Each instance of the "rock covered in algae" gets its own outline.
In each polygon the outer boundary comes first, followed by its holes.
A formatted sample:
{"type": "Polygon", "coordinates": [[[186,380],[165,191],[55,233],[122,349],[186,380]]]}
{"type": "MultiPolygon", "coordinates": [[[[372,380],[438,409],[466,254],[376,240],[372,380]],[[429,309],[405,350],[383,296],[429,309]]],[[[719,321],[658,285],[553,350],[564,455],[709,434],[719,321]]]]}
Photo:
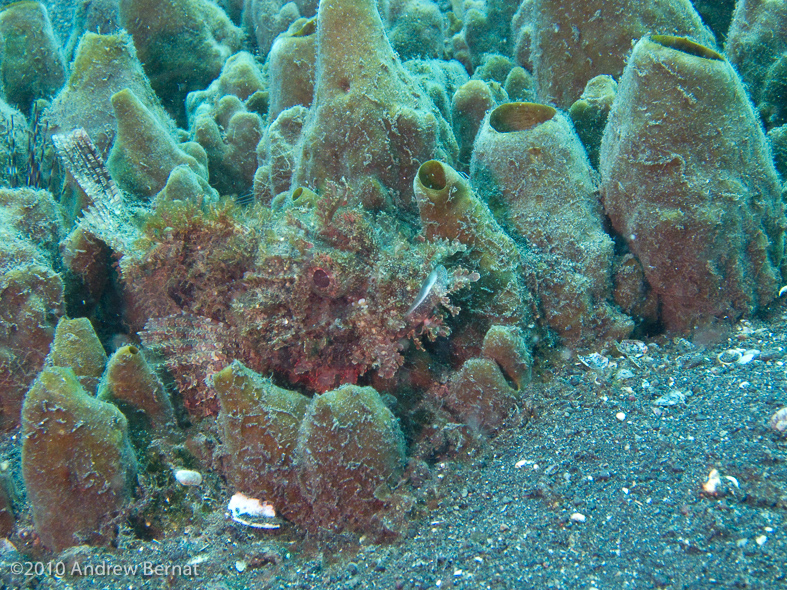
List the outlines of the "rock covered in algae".
{"type": "Polygon", "coordinates": [[[484,121],[476,139],[470,170],[472,182],[502,225],[513,235],[524,239],[532,253],[527,271],[539,287],[539,306],[545,322],[565,343],[575,346],[588,346],[599,338],[626,338],[634,324],[619,312],[611,301],[613,242],[603,229],[603,216],[592,171],[584,150],[569,121],[552,107],[533,103],[508,103],[494,109],[484,121]]]}
{"type": "Polygon", "coordinates": [[[622,73],[632,42],[648,33],[685,35],[712,47],[714,43],[713,35],[704,25],[689,0],[591,0],[580,2],[569,0],[524,0],[517,11],[512,25],[515,38],[514,55],[520,65],[534,73],[539,101],[566,109],[579,98],[587,82],[596,75],[607,74],[617,77],[622,73]]]}
{"type": "Polygon", "coordinates": [[[171,171],[178,165],[186,164],[201,176],[207,179],[207,156],[203,148],[195,143],[177,144],[169,132],[131,90],[125,89],[112,95],[111,100],[118,126],[117,135],[107,162],[107,167],[118,186],[141,199],[150,198],[163,188],[171,171]]]}
{"type": "Polygon", "coordinates": [[[321,3],[317,18],[317,65],[314,98],[304,129],[293,177],[293,188],[302,185],[320,192],[327,182],[346,178],[355,199],[369,208],[411,207],[412,203],[410,183],[421,161],[434,157],[454,161],[457,147],[449,126],[435,106],[401,65],[387,39],[374,0],[337,0],[321,3]]]}
{"type": "Polygon", "coordinates": [[[404,440],[398,421],[373,388],[345,385],[337,389],[318,396],[311,403],[300,427],[296,451],[298,475],[303,495],[311,505],[313,513],[311,526],[336,530],[346,529],[358,532],[367,532],[376,530],[375,516],[385,505],[385,501],[402,475],[405,456],[404,440]]]}
{"type": "Polygon", "coordinates": [[[52,341],[58,319],[63,313],[64,286],[60,276],[53,269],[57,246],[62,230],[62,221],[55,201],[47,191],[24,189],[0,189],[0,428],[9,429],[19,424],[23,396],[42,367],[52,341]]]}
{"type": "Polygon", "coordinates": [[[151,426],[159,431],[174,425],[174,414],[169,396],[162,383],[147,361],[142,351],[134,345],[126,345],[116,350],[108,360],[98,391],[97,399],[115,404],[131,419],[140,414],[144,416],[144,426],[151,426]]]}
{"type": "Polygon", "coordinates": [[[296,447],[299,428],[311,400],[304,395],[278,387],[246,367],[241,362],[236,361],[213,376],[213,385],[218,393],[221,410],[219,420],[227,463],[225,467],[229,483],[238,491],[271,502],[284,517],[303,520],[308,510],[302,499],[296,473],[296,447]]]}
{"type": "Polygon", "coordinates": [[[92,395],[96,393],[99,381],[104,371],[108,357],[89,319],[83,317],[73,319],[63,318],[58,322],[50,354],[49,360],[52,365],[58,367],[69,368],[73,371],[83,388],[92,395]]]}
{"type": "Polygon", "coordinates": [[[43,370],[26,396],[23,411],[22,466],[25,486],[32,511],[34,526],[43,544],[54,551],[60,551],[70,546],[87,543],[108,543],[116,535],[112,522],[130,495],[135,481],[136,463],[127,436],[127,420],[115,406],[96,400],[83,389],[72,370],[58,367],[50,367],[43,370]]]}
{"type": "Polygon", "coordinates": [[[658,298],[662,322],[669,331],[683,331],[715,320],[732,321],[770,302],[777,295],[784,263],[784,214],[780,186],[761,127],[738,76],[721,54],[683,38],[657,36],[640,40],[634,48],[619,86],[602,142],[600,157],[604,206],[614,226],[642,264],[648,284],[658,298]]]}
{"type": "Polygon", "coordinates": [[[224,63],[228,57],[240,49],[243,34],[227,17],[221,8],[208,0],[171,0],[163,3],[157,0],[120,0],[120,23],[132,35],[139,58],[143,65],[153,88],[168,110],[179,123],[185,123],[184,101],[189,92],[207,87],[219,74],[224,63]]]}
{"type": "Polygon", "coordinates": [[[101,153],[106,155],[111,147],[117,131],[116,115],[111,102],[112,95],[127,88],[148,109],[159,124],[170,132],[174,131],[174,123],[169,117],[154,93],[138,59],[131,37],[124,32],[102,35],[87,31],[80,39],[67,83],[54,99],[46,115],[50,133],[67,133],[78,127],[84,128],[101,153]]]}
{"type": "Polygon", "coordinates": [[[0,71],[3,93],[6,100],[28,114],[33,102],[39,98],[48,98],[54,95],[63,84],[65,77],[65,64],[59,42],[56,38],[45,6],[39,2],[23,0],[8,5],[0,9],[0,71]]]}

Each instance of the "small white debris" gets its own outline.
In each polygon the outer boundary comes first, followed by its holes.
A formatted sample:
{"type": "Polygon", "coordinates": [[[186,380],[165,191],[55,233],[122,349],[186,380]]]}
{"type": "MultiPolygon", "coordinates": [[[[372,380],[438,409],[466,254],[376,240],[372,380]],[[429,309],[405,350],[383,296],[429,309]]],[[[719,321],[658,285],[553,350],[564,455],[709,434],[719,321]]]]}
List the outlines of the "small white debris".
{"type": "Polygon", "coordinates": [[[661,396],[654,401],[652,405],[661,406],[674,406],[680,404],[684,404],[686,401],[686,397],[683,393],[678,390],[673,390],[668,393],[661,396]]]}
{"type": "Polygon", "coordinates": [[[718,362],[724,365],[729,365],[738,362],[742,358],[744,351],[743,349],[734,348],[723,351],[717,357],[718,362]]]}
{"type": "Polygon", "coordinates": [[[200,554],[190,559],[187,563],[187,565],[197,565],[203,563],[204,563],[209,560],[209,555],[207,554],[200,554]]]}
{"type": "Polygon", "coordinates": [[[766,535],[761,535],[755,538],[755,542],[760,546],[764,545],[764,544],[767,540],[767,539],[766,535]]]}
{"type": "Polygon", "coordinates": [[[787,430],[787,406],[780,408],[770,419],[769,422],[769,427],[778,432],[783,433],[787,430]]]}
{"type": "Polygon", "coordinates": [[[235,564],[235,569],[240,573],[244,572],[247,568],[247,566],[246,562],[242,561],[236,561],[235,564]]]}
{"type": "Polygon", "coordinates": [[[648,351],[648,347],[644,342],[637,340],[629,340],[627,339],[615,344],[618,351],[628,357],[638,358],[644,356],[648,351]]]}
{"type": "Polygon", "coordinates": [[[453,572],[454,577],[460,577],[463,575],[463,571],[464,570],[458,569],[453,572]]]}
{"type": "Polygon", "coordinates": [[[527,461],[523,459],[515,463],[515,468],[520,469],[526,465],[527,463],[527,461]]]}
{"type": "Polygon", "coordinates": [[[731,476],[724,476],[724,480],[725,479],[731,482],[735,487],[736,488],[740,489],[739,483],[737,479],[735,477],[731,476]]]}
{"type": "Polygon", "coordinates": [[[779,298],[780,297],[786,293],[787,293],[787,286],[782,286],[778,294],[779,298]]]}
{"type": "Polygon", "coordinates": [[[626,416],[624,412],[617,412],[615,416],[617,420],[621,421],[621,422],[625,420],[626,416]]]}
{"type": "Polygon", "coordinates": [[[236,493],[230,500],[228,506],[229,514],[232,520],[239,523],[253,528],[268,529],[279,529],[280,525],[271,523],[259,522],[248,519],[263,518],[275,518],[275,508],[270,504],[247,496],[241,493],[236,493]]]}
{"type": "Polygon", "coordinates": [[[577,358],[588,368],[598,373],[603,373],[605,369],[609,366],[609,359],[604,355],[597,353],[592,353],[588,355],[577,355],[577,358]]]}
{"type": "Polygon", "coordinates": [[[198,486],[202,484],[203,479],[200,473],[196,471],[183,469],[177,469],[173,471],[175,479],[183,486],[198,486]]]}
{"type": "Polygon", "coordinates": [[[717,494],[719,486],[721,485],[721,481],[718,469],[712,469],[709,474],[707,481],[703,485],[703,491],[708,494],[715,495],[717,494]]]}
{"type": "Polygon", "coordinates": [[[586,521],[586,516],[583,514],[577,512],[570,514],[570,520],[575,522],[579,522],[581,523],[586,521]]]}
{"type": "Polygon", "coordinates": [[[747,364],[756,359],[761,355],[761,351],[754,349],[748,349],[744,350],[740,358],[738,359],[737,364],[742,365],[747,364]]]}

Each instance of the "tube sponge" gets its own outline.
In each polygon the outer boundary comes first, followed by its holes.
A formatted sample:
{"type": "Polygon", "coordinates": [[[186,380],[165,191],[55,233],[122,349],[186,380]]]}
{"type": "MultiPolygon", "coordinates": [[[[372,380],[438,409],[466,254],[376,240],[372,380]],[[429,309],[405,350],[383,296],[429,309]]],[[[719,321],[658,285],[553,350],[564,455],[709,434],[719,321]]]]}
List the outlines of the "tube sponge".
{"type": "Polygon", "coordinates": [[[92,395],[95,395],[99,381],[106,365],[107,357],[102,345],[89,319],[83,317],[74,319],[62,318],[57,325],[50,353],[49,360],[53,366],[72,369],[84,389],[92,395]]]}
{"type": "Polygon", "coordinates": [[[137,52],[154,89],[167,108],[180,124],[185,124],[184,102],[188,92],[205,88],[218,76],[224,63],[228,57],[240,49],[243,35],[241,30],[233,25],[221,8],[207,0],[170,0],[164,3],[157,0],[119,0],[120,23],[132,35],[137,52]]]}
{"type": "Polygon", "coordinates": [[[626,338],[634,324],[612,305],[611,279],[613,242],[603,229],[603,215],[592,170],[582,145],[567,118],[550,106],[533,103],[505,103],[488,114],[476,138],[471,164],[471,178],[481,197],[486,200],[499,222],[513,235],[523,238],[531,250],[531,262],[526,270],[539,286],[540,306],[546,324],[567,344],[586,347],[598,338],[626,338]]]}
{"type": "Polygon", "coordinates": [[[174,413],[169,397],[163,385],[138,348],[134,346],[123,346],[113,353],[107,364],[99,389],[98,399],[113,403],[130,412],[141,412],[155,429],[161,430],[174,424],[174,413]]]}
{"type": "Polygon", "coordinates": [[[689,0],[587,0],[580,2],[569,0],[523,0],[512,24],[515,39],[515,56],[520,64],[534,73],[539,101],[566,109],[579,98],[588,80],[602,73],[618,77],[623,69],[633,40],[651,32],[690,36],[705,44],[714,44],[713,34],[705,27],[689,0]]]}
{"type": "Polygon", "coordinates": [[[448,385],[448,393],[445,399],[446,404],[451,411],[458,415],[465,424],[486,434],[493,434],[500,426],[518,399],[517,393],[507,382],[497,363],[492,359],[471,358],[466,361],[458,372],[453,375],[448,385]]]}
{"type": "Polygon", "coordinates": [[[47,10],[40,2],[25,0],[13,3],[0,9],[0,71],[5,99],[16,106],[25,113],[29,113],[32,103],[39,98],[50,98],[63,85],[65,78],[65,62],[58,42],[54,34],[47,10]]]}
{"type": "Polygon", "coordinates": [[[374,521],[375,514],[385,506],[384,501],[402,474],[404,463],[404,439],[397,420],[373,388],[345,385],[340,388],[318,396],[313,401],[307,412],[299,431],[297,447],[299,478],[304,495],[310,501],[313,511],[313,524],[336,530],[347,529],[359,532],[367,532],[374,521]]]}
{"type": "Polygon", "coordinates": [[[253,496],[271,502],[285,518],[303,518],[304,507],[295,471],[295,448],[300,426],[310,401],[306,396],[276,386],[237,361],[233,363],[213,376],[213,384],[218,394],[221,410],[219,416],[223,444],[227,454],[227,478],[236,489],[253,496]]]}
{"type": "Polygon", "coordinates": [[[474,195],[469,185],[457,171],[442,162],[431,160],[421,165],[414,180],[413,185],[426,238],[431,240],[444,239],[451,241],[457,240],[469,248],[468,259],[476,265],[481,276],[479,291],[493,293],[485,302],[479,304],[480,313],[488,317],[491,323],[498,323],[504,325],[528,323],[531,296],[521,281],[522,272],[516,245],[498,224],[487,206],[474,195]]]}
{"type": "Polygon", "coordinates": [[[136,478],[136,462],[128,439],[126,418],[115,406],[96,400],[83,389],[73,371],[67,368],[51,367],[43,370],[26,397],[22,413],[23,427],[22,465],[24,481],[36,531],[46,547],[56,551],[86,542],[102,544],[110,541],[113,535],[105,526],[129,497],[136,478]]]}
{"type": "Polygon", "coordinates": [[[784,212],[779,179],[770,157],[766,139],[741,82],[729,63],[715,51],[683,38],[656,36],[640,40],[635,46],[620,83],[601,144],[600,167],[604,205],[613,224],[642,264],[648,283],[659,299],[662,321],[668,330],[681,331],[716,320],[732,321],[774,300],[778,291],[784,259],[784,212]]]}
{"type": "Polygon", "coordinates": [[[344,177],[356,199],[369,209],[394,208],[413,208],[410,182],[421,162],[434,157],[454,160],[458,149],[450,127],[434,104],[423,92],[418,84],[404,68],[389,44],[374,0],[336,0],[320,3],[317,19],[317,63],[314,98],[299,147],[292,187],[305,186],[320,193],[328,181],[338,182],[344,177]]]}
{"type": "Polygon", "coordinates": [[[118,133],[107,162],[108,169],[119,186],[140,198],[150,198],[163,188],[171,171],[178,165],[186,164],[202,177],[207,179],[207,156],[204,150],[196,143],[178,145],[168,131],[131,90],[125,89],[111,96],[111,100],[118,126],[118,133]]]}

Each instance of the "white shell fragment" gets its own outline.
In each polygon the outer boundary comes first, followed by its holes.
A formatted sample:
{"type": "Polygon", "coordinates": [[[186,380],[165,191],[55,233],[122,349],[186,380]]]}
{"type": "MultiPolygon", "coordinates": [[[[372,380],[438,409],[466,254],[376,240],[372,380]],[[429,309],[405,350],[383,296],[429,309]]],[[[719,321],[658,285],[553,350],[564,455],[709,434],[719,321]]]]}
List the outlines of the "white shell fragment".
{"type": "Polygon", "coordinates": [[[683,393],[678,390],[673,390],[668,393],[661,396],[654,401],[652,405],[661,406],[673,406],[685,403],[686,401],[686,397],[683,393]]]}
{"type": "Polygon", "coordinates": [[[606,369],[609,364],[609,359],[605,356],[599,353],[592,353],[588,355],[577,355],[577,358],[588,368],[596,372],[602,373],[606,369]]]}
{"type": "Polygon", "coordinates": [[[570,514],[570,520],[576,522],[585,522],[587,517],[583,514],[577,512],[570,514]]]}
{"type": "Polygon", "coordinates": [[[716,495],[721,482],[719,471],[716,469],[712,469],[709,474],[707,481],[703,485],[703,491],[708,494],[712,495],[716,495]]]}
{"type": "Polygon", "coordinates": [[[647,353],[648,349],[647,345],[643,342],[638,340],[625,339],[615,344],[618,351],[628,357],[638,358],[643,356],[647,353]]]}
{"type": "Polygon", "coordinates": [[[734,364],[743,365],[747,364],[756,359],[761,355],[761,351],[754,349],[731,348],[722,352],[717,356],[717,360],[723,365],[729,365],[734,364]]]}
{"type": "Polygon", "coordinates": [[[784,286],[780,288],[778,295],[778,297],[780,297],[786,293],[787,293],[787,286],[784,286]]]}
{"type": "Polygon", "coordinates": [[[778,432],[783,433],[787,430],[787,406],[780,408],[770,419],[769,422],[769,427],[778,432]]]}
{"type": "Polygon", "coordinates": [[[256,520],[262,518],[273,518],[276,516],[274,507],[270,504],[266,502],[262,502],[258,499],[249,497],[241,493],[235,493],[229,501],[228,508],[230,518],[234,521],[249,527],[263,529],[276,529],[281,528],[279,524],[272,523],[256,520]]]}
{"type": "Polygon", "coordinates": [[[198,486],[202,484],[203,479],[200,473],[196,471],[184,469],[177,469],[173,471],[175,479],[183,486],[198,486]]]}

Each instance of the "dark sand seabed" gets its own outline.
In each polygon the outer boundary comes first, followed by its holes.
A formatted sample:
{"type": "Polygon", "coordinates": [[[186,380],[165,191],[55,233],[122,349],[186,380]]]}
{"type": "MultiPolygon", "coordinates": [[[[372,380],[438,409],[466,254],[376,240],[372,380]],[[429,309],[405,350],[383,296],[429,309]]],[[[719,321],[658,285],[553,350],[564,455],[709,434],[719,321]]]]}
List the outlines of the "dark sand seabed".
{"type": "Polygon", "coordinates": [[[120,549],[72,548],[56,558],[70,567],[159,564],[158,576],[13,576],[10,568],[20,555],[10,550],[3,553],[2,588],[290,588],[621,588],[774,588],[787,586],[787,539],[785,535],[787,500],[787,439],[768,426],[769,418],[787,402],[787,335],[787,305],[782,298],[762,320],[743,322],[708,346],[660,337],[648,342],[648,353],[634,364],[624,357],[609,359],[618,365],[602,375],[589,372],[574,360],[545,362],[540,368],[529,404],[488,447],[468,460],[441,463],[422,481],[420,505],[401,539],[384,545],[328,543],[306,547],[299,533],[286,525],[278,532],[257,532],[228,521],[219,509],[224,498],[215,499],[216,512],[198,527],[191,527],[160,542],[143,542],[129,535],[120,538],[120,549]],[[759,357],[745,364],[719,362],[719,354],[731,348],[760,351],[759,357]],[[165,566],[190,564],[197,574],[166,576],[165,566]],[[715,468],[720,480],[713,495],[702,488],[715,468]],[[616,381],[613,376],[627,368],[635,377],[616,381]]]}

